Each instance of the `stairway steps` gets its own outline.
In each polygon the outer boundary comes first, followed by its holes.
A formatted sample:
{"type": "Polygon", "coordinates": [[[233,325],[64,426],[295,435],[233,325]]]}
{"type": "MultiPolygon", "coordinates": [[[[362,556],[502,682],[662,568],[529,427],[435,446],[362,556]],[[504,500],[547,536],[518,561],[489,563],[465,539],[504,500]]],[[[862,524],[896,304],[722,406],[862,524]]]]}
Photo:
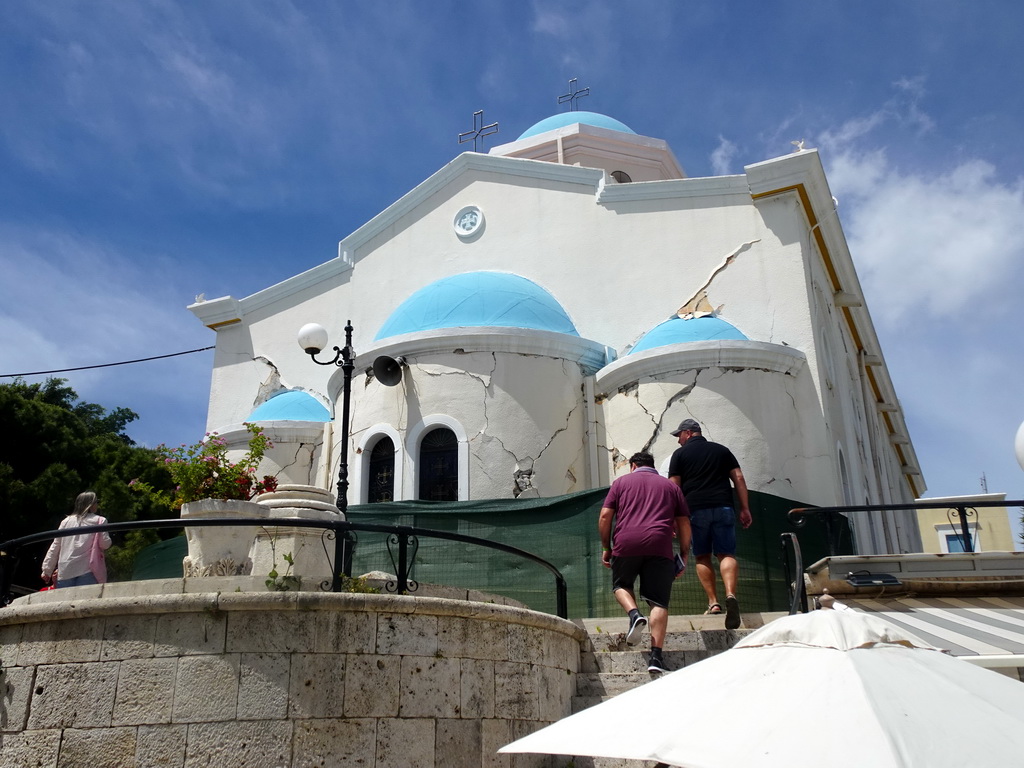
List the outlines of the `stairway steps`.
{"type": "Polygon", "coordinates": [[[571,764],[572,768],[655,768],[660,764],[655,761],[641,761],[629,759],[585,757],[578,756],[573,758],[571,764]]]}
{"type": "MultiPolygon", "coordinates": [[[[634,650],[623,652],[582,652],[580,659],[580,673],[585,674],[607,673],[616,674],[625,674],[642,671],[646,672],[649,653],[649,648],[638,647],[634,650]]],[[[711,650],[674,650],[668,645],[663,651],[663,658],[671,670],[682,668],[707,658],[720,652],[711,650]]]]}
{"type": "MultiPolygon", "coordinates": [[[[650,641],[646,633],[640,644],[632,646],[626,644],[624,632],[606,632],[596,627],[588,631],[588,649],[581,653],[580,670],[577,674],[575,693],[572,703],[572,712],[576,713],[596,704],[659,678],[663,674],[647,672],[650,641]]],[[[729,630],[713,628],[668,631],[663,648],[663,659],[670,670],[680,669],[727,650],[753,630],[749,629],[729,630]]],[[[599,764],[593,762],[593,768],[610,768],[620,763],[599,764]]]]}
{"type": "MultiPolygon", "coordinates": [[[[665,650],[699,650],[718,651],[727,650],[753,630],[746,629],[728,630],[722,629],[703,629],[699,630],[668,631],[664,645],[665,650]]],[[[591,647],[596,651],[625,651],[650,648],[650,633],[645,631],[639,643],[633,646],[626,644],[624,633],[606,632],[588,633],[591,647]]]]}

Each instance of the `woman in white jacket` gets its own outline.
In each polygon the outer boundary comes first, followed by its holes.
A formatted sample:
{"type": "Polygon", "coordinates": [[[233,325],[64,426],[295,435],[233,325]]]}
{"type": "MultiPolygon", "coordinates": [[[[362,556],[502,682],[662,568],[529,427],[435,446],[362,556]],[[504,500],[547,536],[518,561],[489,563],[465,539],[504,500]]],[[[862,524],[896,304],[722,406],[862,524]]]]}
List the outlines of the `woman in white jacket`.
{"type": "MultiPolygon", "coordinates": [[[[88,533],[54,539],[42,563],[42,578],[44,582],[50,583],[56,569],[57,588],[102,583],[106,582],[106,571],[104,551],[112,545],[111,537],[105,532],[92,534],[88,533]]],[[[97,495],[91,491],[85,491],[77,497],[73,512],[62,521],[59,528],[63,529],[106,524],[107,519],[98,515],[97,495]]]]}

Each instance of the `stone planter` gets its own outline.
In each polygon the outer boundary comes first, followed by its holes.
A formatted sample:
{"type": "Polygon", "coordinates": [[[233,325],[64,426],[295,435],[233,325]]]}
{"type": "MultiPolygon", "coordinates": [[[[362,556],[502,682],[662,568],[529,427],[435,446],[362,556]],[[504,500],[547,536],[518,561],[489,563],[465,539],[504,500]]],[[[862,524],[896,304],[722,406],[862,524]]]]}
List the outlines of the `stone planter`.
{"type": "MultiPolygon", "coordinates": [[[[332,559],[334,555],[333,536],[325,538],[324,529],[286,526],[260,528],[257,532],[251,555],[253,564],[252,573],[258,576],[265,576],[273,569],[283,576],[288,566],[283,556],[289,554],[294,562],[289,574],[294,580],[290,583],[283,582],[270,589],[292,590],[300,588],[311,589],[326,588],[332,578],[332,559]]],[[[259,495],[256,500],[260,506],[266,508],[271,518],[334,521],[344,519],[329,492],[313,486],[287,484],[278,486],[276,491],[259,495]]]]}
{"type": "MultiPolygon", "coordinates": [[[[184,577],[251,575],[252,571],[250,552],[259,528],[250,526],[217,526],[213,527],[195,527],[186,529],[188,555],[183,561],[184,577]]],[[[217,499],[209,498],[183,504],[180,517],[184,520],[191,518],[265,518],[269,516],[269,507],[249,501],[217,499]]]]}

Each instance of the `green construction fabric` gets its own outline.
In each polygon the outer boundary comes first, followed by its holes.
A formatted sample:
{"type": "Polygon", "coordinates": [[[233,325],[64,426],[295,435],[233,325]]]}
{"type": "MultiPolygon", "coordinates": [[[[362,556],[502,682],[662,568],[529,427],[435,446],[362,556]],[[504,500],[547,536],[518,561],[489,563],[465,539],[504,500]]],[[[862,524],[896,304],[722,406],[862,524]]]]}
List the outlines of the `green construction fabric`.
{"type": "MultiPolygon", "coordinates": [[[[617,616],[622,613],[610,590],[610,572],[601,564],[601,546],[597,531],[598,516],[607,487],[553,498],[499,499],[456,502],[403,501],[349,507],[348,518],[351,522],[411,526],[478,537],[522,549],[550,562],[561,572],[567,583],[569,617],[575,618],[617,616]]],[[[412,559],[411,578],[417,581],[479,590],[513,598],[538,611],[556,612],[555,579],[546,568],[525,559],[483,547],[421,536],[412,559]]],[[[794,530],[785,514],[791,509],[809,504],[751,490],[750,497],[754,526],[738,533],[739,595],[743,611],[779,611],[788,609],[788,595],[781,556],[780,533],[794,530]]],[[[180,578],[187,547],[184,535],[145,548],[137,557],[133,579],[180,578]]],[[[397,550],[392,561],[386,534],[358,531],[352,571],[356,576],[373,571],[396,572],[397,550]]],[[[669,608],[672,614],[703,613],[707,600],[697,580],[691,556],[688,571],[675,584],[669,608]]],[[[829,554],[823,524],[814,517],[798,533],[805,566],[829,554]]],[[[854,553],[850,525],[841,515],[831,529],[837,554],[854,553]]],[[[719,584],[719,600],[725,600],[719,584]]]]}
{"type": "Polygon", "coordinates": [[[181,578],[183,574],[182,562],[188,553],[187,541],[185,535],[180,535],[173,538],[158,542],[143,549],[137,554],[131,580],[181,578]]]}
{"type": "MultiPolygon", "coordinates": [[[[569,616],[574,618],[616,616],[622,613],[610,590],[610,571],[602,566],[597,521],[607,487],[553,498],[509,499],[460,502],[405,501],[349,507],[350,521],[390,525],[405,525],[484,538],[523,549],[552,563],[567,581],[569,616]]],[[[413,580],[481,590],[513,598],[537,610],[553,613],[556,608],[554,579],[544,567],[499,551],[420,536],[410,575],[413,580]]],[[[750,495],[754,526],[739,533],[737,557],[740,565],[740,598],[743,611],[777,611],[788,609],[788,592],[784,576],[779,533],[794,530],[785,513],[806,503],[752,491],[750,495]]],[[[385,535],[358,531],[352,572],[396,571],[397,552],[392,560],[385,535]]],[[[708,601],[697,580],[691,556],[688,571],[674,586],[669,612],[677,614],[703,613],[708,601]]],[[[798,532],[805,565],[827,555],[828,550],[821,524],[815,519],[798,532]]],[[[843,518],[835,525],[837,553],[852,553],[848,524],[843,518]]],[[[725,600],[719,585],[719,600],[725,600]]]]}

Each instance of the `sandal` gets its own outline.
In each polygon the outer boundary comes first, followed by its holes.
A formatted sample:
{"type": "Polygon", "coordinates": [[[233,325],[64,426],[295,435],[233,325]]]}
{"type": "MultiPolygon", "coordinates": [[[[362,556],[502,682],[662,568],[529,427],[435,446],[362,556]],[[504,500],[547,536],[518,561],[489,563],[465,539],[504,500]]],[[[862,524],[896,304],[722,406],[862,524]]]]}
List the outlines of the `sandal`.
{"type": "Polygon", "coordinates": [[[719,615],[723,612],[720,604],[716,602],[709,605],[707,609],[704,613],[704,615],[719,615]]]}

